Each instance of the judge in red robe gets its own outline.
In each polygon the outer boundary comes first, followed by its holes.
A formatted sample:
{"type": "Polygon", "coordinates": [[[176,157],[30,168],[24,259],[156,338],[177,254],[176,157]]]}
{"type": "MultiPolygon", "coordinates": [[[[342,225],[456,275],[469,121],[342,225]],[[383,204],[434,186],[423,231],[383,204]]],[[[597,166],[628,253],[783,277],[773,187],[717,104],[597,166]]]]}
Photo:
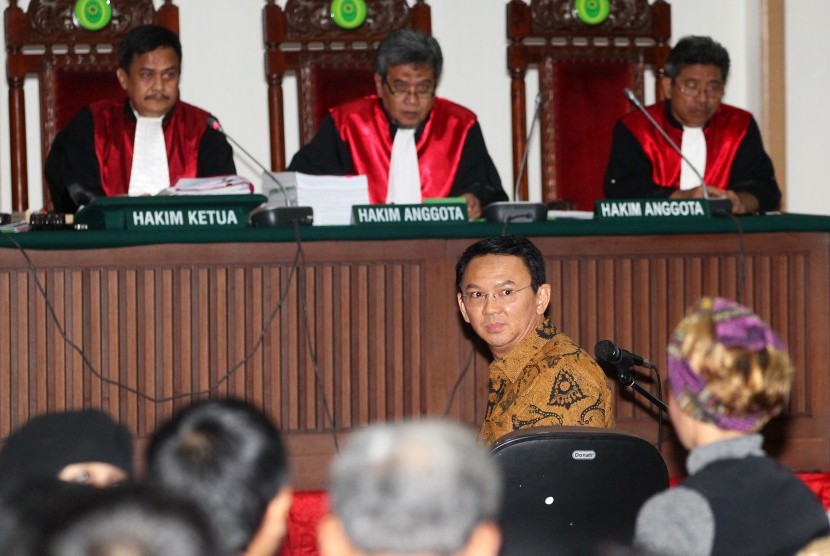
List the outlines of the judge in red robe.
{"type": "Polygon", "coordinates": [[[85,108],[57,135],[47,158],[45,171],[55,209],[62,212],[74,212],[79,206],[97,197],[127,194],[152,194],[173,184],[183,177],[203,177],[235,173],[232,149],[222,134],[208,125],[208,112],[178,100],[181,60],[181,46],[177,36],[165,28],[153,25],[144,25],[135,28],[126,34],[119,49],[119,66],[116,75],[128,98],[122,101],[104,100],[95,102],[85,108]]]}
{"type": "Polygon", "coordinates": [[[721,103],[729,68],[729,58],[725,48],[708,37],[686,37],[677,43],[669,57],[661,84],[667,100],[646,108],[649,113],[680,148],[691,164],[685,162],[647,118],[638,111],[628,114],[616,124],[613,134],[612,148],[605,178],[605,193],[608,198],[701,198],[705,186],[709,197],[725,197],[731,201],[734,215],[771,211],[779,208],[781,196],[771,161],[764,149],[757,123],[749,112],[721,103]]]}
{"type": "Polygon", "coordinates": [[[465,196],[470,219],[481,217],[483,207],[492,202],[508,200],[498,174],[486,148],[481,130],[474,113],[459,105],[435,96],[435,89],[440,76],[443,60],[439,45],[432,37],[413,29],[391,33],[381,44],[377,52],[374,77],[377,94],[332,108],[314,138],[294,156],[288,169],[311,174],[349,175],[364,174],[368,177],[370,202],[375,203],[396,202],[390,188],[420,187],[420,191],[408,197],[413,202],[450,196],[465,196]],[[400,175],[395,145],[399,138],[410,133],[414,145],[404,185],[396,184],[391,175],[400,175]]]}

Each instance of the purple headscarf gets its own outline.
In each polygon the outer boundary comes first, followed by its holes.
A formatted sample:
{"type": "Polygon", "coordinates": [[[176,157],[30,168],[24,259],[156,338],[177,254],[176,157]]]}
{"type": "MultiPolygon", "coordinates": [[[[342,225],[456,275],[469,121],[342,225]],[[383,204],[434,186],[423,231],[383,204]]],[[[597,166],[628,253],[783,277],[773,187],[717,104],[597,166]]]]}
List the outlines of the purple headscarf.
{"type": "Polygon", "coordinates": [[[765,411],[741,415],[731,415],[728,409],[710,389],[705,379],[692,368],[682,354],[682,345],[686,333],[683,325],[690,320],[696,320],[705,315],[710,316],[714,324],[714,342],[729,348],[741,348],[758,353],[768,347],[781,351],[785,349],[782,342],[763,320],[747,308],[733,301],[722,298],[703,297],[695,306],[695,311],[686,317],[675,330],[668,347],[668,373],[671,392],[682,410],[697,420],[714,424],[722,429],[749,432],[759,431],[772,416],[765,411]]]}

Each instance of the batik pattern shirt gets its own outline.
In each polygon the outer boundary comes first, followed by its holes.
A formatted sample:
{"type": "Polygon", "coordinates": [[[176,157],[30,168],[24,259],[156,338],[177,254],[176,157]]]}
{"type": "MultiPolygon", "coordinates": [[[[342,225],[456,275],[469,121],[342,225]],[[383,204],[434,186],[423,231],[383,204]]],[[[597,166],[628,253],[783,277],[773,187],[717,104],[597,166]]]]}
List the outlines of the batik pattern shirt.
{"type": "Polygon", "coordinates": [[[491,445],[503,435],[518,429],[540,426],[587,426],[612,428],[615,423],[612,401],[612,393],[604,373],[595,361],[571,339],[558,331],[548,318],[533,333],[523,340],[503,358],[495,360],[490,366],[488,403],[485,420],[480,433],[481,440],[491,445]]]}

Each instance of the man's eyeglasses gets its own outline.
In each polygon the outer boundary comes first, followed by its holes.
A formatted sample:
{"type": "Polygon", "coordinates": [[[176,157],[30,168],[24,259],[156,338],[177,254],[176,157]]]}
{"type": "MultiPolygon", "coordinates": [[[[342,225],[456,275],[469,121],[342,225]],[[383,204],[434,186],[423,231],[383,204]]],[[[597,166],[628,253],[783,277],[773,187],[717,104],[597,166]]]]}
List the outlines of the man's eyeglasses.
{"type": "Polygon", "coordinates": [[[391,94],[396,97],[403,98],[411,94],[417,99],[428,98],[434,95],[435,89],[435,83],[431,81],[426,81],[411,85],[404,81],[396,81],[389,83],[388,79],[384,77],[384,83],[391,94]]]}
{"type": "Polygon", "coordinates": [[[505,305],[511,304],[517,300],[517,294],[522,291],[531,287],[530,285],[517,289],[511,288],[503,288],[494,293],[477,291],[473,291],[461,296],[467,306],[474,308],[485,306],[484,305],[490,296],[493,300],[505,305]]]}
{"type": "Polygon", "coordinates": [[[696,97],[702,92],[704,92],[707,98],[716,100],[722,97],[724,93],[725,87],[723,83],[718,81],[710,81],[703,86],[697,81],[691,80],[693,81],[688,81],[682,85],[679,85],[679,90],[683,95],[691,97],[696,97]]]}

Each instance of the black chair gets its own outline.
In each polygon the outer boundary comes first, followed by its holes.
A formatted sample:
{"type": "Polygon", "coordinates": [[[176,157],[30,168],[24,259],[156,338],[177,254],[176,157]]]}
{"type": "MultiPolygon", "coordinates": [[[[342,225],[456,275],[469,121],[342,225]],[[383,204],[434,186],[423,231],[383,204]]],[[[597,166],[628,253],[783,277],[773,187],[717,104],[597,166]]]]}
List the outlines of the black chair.
{"type": "Polygon", "coordinates": [[[669,487],[668,469],[658,450],[642,438],[618,431],[589,427],[538,427],[512,432],[500,438],[492,448],[492,454],[502,468],[505,484],[505,497],[500,519],[503,535],[502,556],[570,555],[582,553],[605,542],[626,545],[632,542],[637,513],[647,498],[669,487]]]}

